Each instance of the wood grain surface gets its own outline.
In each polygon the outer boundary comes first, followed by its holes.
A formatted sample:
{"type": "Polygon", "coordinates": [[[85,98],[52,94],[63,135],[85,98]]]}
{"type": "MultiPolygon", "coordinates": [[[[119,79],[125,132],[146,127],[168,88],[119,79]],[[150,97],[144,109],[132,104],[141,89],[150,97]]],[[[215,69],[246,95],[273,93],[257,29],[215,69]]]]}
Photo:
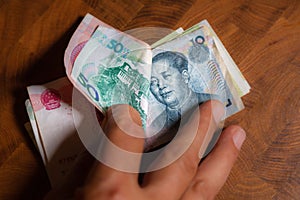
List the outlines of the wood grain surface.
{"type": "Polygon", "coordinates": [[[23,125],[28,119],[23,101],[28,98],[25,86],[33,84],[41,84],[65,76],[63,61],[64,51],[72,34],[84,15],[88,12],[105,22],[123,31],[140,27],[163,27],[173,29],[180,27],[187,28],[204,19],[209,21],[252,87],[251,92],[243,98],[245,109],[227,120],[225,124],[239,124],[244,127],[247,132],[247,139],[227,182],[216,198],[220,200],[253,199],[260,200],[275,199],[282,200],[300,199],[300,36],[300,0],[294,0],[176,0],[38,0],[0,0],[0,159],[0,199],[41,199],[50,188],[49,182],[41,159],[23,125]]]}

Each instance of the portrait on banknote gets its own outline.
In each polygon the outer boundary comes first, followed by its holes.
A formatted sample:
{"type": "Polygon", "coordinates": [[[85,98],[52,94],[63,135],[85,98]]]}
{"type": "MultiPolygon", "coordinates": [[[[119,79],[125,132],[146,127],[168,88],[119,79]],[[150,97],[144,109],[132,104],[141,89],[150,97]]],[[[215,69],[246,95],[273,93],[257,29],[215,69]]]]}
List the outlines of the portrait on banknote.
{"type": "MultiPolygon", "coordinates": [[[[155,97],[151,99],[157,102],[154,102],[160,104],[160,109],[156,109],[157,111],[161,111],[150,124],[147,130],[149,135],[152,135],[147,140],[147,145],[149,149],[154,146],[159,145],[156,143],[162,144],[167,142],[174,137],[178,128],[180,120],[182,115],[190,114],[191,109],[210,99],[216,99],[221,100],[221,97],[216,94],[212,94],[203,92],[198,92],[193,90],[190,85],[190,75],[188,58],[183,53],[172,51],[164,51],[155,55],[152,60],[152,69],[150,85],[150,90],[153,97],[155,97]]],[[[194,84],[193,88],[197,87],[194,84]]],[[[199,83],[198,87],[201,86],[199,83]]]]}
{"type": "MultiPolygon", "coordinates": [[[[235,95],[233,95],[228,84],[230,80],[222,71],[223,66],[223,62],[216,50],[213,38],[205,33],[205,28],[201,28],[193,31],[186,35],[183,35],[156,48],[153,51],[150,85],[149,103],[146,133],[146,151],[151,151],[170,142],[176,135],[181,125],[183,125],[185,120],[191,115],[193,110],[197,109],[203,102],[213,99],[222,102],[226,108],[226,117],[239,110],[235,95]]],[[[218,135],[216,134],[212,140],[216,141],[218,135]]]]}

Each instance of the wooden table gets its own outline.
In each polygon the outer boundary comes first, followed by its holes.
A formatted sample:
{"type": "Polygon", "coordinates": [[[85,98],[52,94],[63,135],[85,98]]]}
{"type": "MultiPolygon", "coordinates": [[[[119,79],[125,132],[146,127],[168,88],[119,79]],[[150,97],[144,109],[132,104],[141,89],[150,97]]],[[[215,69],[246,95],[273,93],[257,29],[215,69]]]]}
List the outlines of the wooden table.
{"type": "Polygon", "coordinates": [[[175,29],[181,26],[187,28],[204,19],[209,21],[252,87],[250,94],[243,98],[245,109],[227,120],[226,124],[239,124],[244,127],[248,134],[244,146],[227,182],[216,199],[300,199],[300,58],[300,0],[255,0],[251,1],[243,0],[191,0],[187,1],[155,0],[45,0],[38,1],[10,0],[0,0],[0,77],[0,182],[0,199],[41,199],[50,188],[45,170],[39,155],[23,126],[28,119],[25,109],[24,102],[27,97],[26,86],[33,84],[41,84],[65,76],[63,61],[64,51],[72,34],[84,15],[88,12],[105,22],[123,31],[135,28],[148,26],[175,29]]]}

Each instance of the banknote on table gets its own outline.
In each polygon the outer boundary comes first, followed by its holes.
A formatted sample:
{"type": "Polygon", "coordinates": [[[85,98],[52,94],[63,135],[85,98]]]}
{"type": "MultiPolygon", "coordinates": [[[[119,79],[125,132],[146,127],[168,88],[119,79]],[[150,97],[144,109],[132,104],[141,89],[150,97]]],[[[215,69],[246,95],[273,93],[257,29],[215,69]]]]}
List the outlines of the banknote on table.
{"type": "Polygon", "coordinates": [[[201,23],[195,29],[182,33],[175,38],[160,45],[152,50],[152,69],[150,89],[151,92],[148,99],[149,104],[148,109],[146,134],[149,137],[146,141],[146,148],[150,149],[164,143],[168,142],[169,138],[164,136],[167,132],[170,136],[168,129],[174,125],[171,121],[177,120],[173,113],[174,109],[169,105],[172,103],[171,99],[179,92],[184,95],[183,102],[180,107],[175,109],[181,115],[186,112],[192,107],[210,99],[217,99],[224,103],[226,107],[225,117],[229,117],[244,108],[243,104],[228,72],[227,67],[217,48],[213,37],[212,32],[206,23],[201,23]],[[177,70],[172,70],[169,66],[173,66],[177,70]],[[181,75],[175,76],[179,70],[181,75]]]}
{"type": "Polygon", "coordinates": [[[65,77],[43,85],[34,85],[27,88],[30,99],[25,102],[34,136],[37,146],[42,158],[51,183],[52,187],[58,187],[63,181],[66,175],[73,165],[78,155],[84,148],[79,138],[74,124],[72,112],[72,95],[73,87],[69,80],[65,77]]]}
{"type": "Polygon", "coordinates": [[[182,28],[179,28],[170,34],[151,45],[151,48],[155,48],[165,43],[175,39],[176,38],[189,33],[202,27],[205,26],[209,29],[209,33],[210,37],[214,39],[215,48],[217,48],[219,55],[222,59],[226,66],[226,70],[228,71],[228,75],[231,79],[233,83],[233,85],[237,91],[239,96],[241,97],[249,93],[250,89],[250,86],[237,66],[219,38],[214,31],[210,25],[207,20],[204,20],[199,23],[184,31],[182,28]]]}
{"type": "MultiPolygon", "coordinates": [[[[196,25],[185,31],[180,30],[164,38],[153,45],[154,49],[149,45],[115,29],[95,18],[88,13],[72,37],[65,53],[65,63],[67,75],[70,80],[79,91],[96,107],[105,114],[105,110],[111,105],[123,103],[133,106],[141,115],[148,138],[160,132],[164,125],[156,126],[152,126],[156,118],[160,115],[159,111],[166,110],[167,106],[156,96],[150,86],[153,85],[153,67],[152,59],[158,54],[164,52],[173,52],[188,62],[189,89],[194,93],[199,94],[210,94],[212,98],[221,100],[226,106],[226,118],[244,108],[240,97],[249,92],[249,85],[239,71],[235,64],[214,32],[206,20],[196,25]]],[[[148,145],[153,147],[153,143],[150,139],[151,142],[147,142],[145,149],[149,149],[148,145]]],[[[169,98],[171,94],[165,95],[165,98],[169,98]]],[[[161,144],[158,142],[155,146],[161,144]]],[[[163,122],[167,122],[166,118],[163,122]]]]}
{"type": "Polygon", "coordinates": [[[250,86],[232,58],[217,35],[216,34],[211,26],[208,22],[207,20],[204,20],[199,23],[195,25],[184,31],[181,35],[185,35],[190,33],[191,32],[200,28],[206,27],[207,31],[206,32],[214,41],[215,47],[218,52],[219,55],[226,66],[226,69],[231,77],[233,84],[237,91],[239,96],[241,97],[247,94],[250,90],[250,86]]]}

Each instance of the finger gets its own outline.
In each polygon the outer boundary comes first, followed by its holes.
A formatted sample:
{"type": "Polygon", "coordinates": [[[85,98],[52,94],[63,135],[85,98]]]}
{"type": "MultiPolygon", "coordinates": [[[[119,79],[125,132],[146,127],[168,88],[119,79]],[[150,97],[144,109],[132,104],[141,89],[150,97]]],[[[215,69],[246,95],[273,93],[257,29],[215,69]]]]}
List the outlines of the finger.
{"type": "Polygon", "coordinates": [[[124,184],[131,182],[128,185],[137,183],[137,179],[139,167],[144,145],[144,133],[141,124],[140,114],[133,108],[127,105],[117,105],[112,107],[107,111],[106,122],[103,129],[108,139],[100,150],[102,163],[96,163],[89,177],[88,182],[104,182],[108,180],[114,182],[121,182],[124,184]]]}
{"type": "MultiPolygon", "coordinates": [[[[181,144],[180,141],[184,141],[187,139],[185,137],[190,134],[191,130],[196,126],[196,135],[194,139],[184,154],[177,160],[168,166],[160,170],[150,173],[146,175],[144,185],[150,192],[155,191],[160,191],[161,195],[167,196],[171,199],[178,199],[182,194],[188,186],[190,182],[196,173],[199,161],[200,161],[199,155],[199,151],[202,143],[206,135],[212,135],[216,129],[217,125],[223,116],[224,112],[223,104],[217,101],[209,101],[200,106],[200,118],[198,113],[194,115],[183,128],[181,128],[177,134],[180,134],[181,137],[175,142],[175,146],[179,149],[181,144]],[[170,190],[175,191],[170,194],[169,192],[170,190]],[[175,196],[170,197],[171,194],[175,196]]],[[[161,157],[163,161],[165,157],[172,156],[177,150],[174,146],[171,148],[167,148],[161,157]]],[[[154,194],[158,194],[153,192],[154,194]]]]}
{"type": "Polygon", "coordinates": [[[217,194],[221,188],[224,184],[237,157],[242,144],[246,136],[245,131],[241,127],[237,126],[230,126],[224,130],[215,148],[201,164],[198,169],[197,173],[192,182],[190,186],[184,194],[183,199],[213,199],[217,194]]]}
{"type": "Polygon", "coordinates": [[[104,127],[104,131],[107,136],[114,144],[123,149],[127,151],[139,153],[143,152],[144,140],[144,132],[142,126],[141,118],[139,114],[135,109],[128,105],[117,105],[111,107],[107,112],[107,117],[106,123],[104,127]]]}

